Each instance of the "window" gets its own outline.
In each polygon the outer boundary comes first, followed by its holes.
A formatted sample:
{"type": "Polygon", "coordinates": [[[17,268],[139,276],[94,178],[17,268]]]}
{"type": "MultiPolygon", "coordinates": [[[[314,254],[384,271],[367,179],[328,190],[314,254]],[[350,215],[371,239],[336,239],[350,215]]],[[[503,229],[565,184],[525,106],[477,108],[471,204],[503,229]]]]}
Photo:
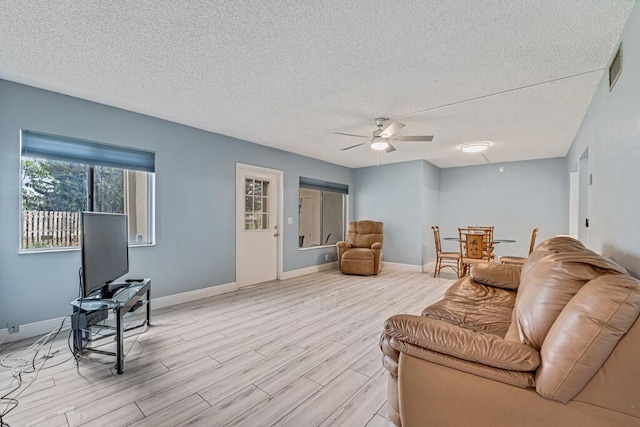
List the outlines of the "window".
{"type": "Polygon", "coordinates": [[[345,200],[348,193],[348,186],[341,184],[331,183],[304,177],[300,177],[299,200],[299,248],[305,248],[329,245],[334,245],[339,241],[344,240],[346,214],[345,209],[346,205],[345,200]]]}
{"type": "Polygon", "coordinates": [[[22,186],[21,233],[20,250],[65,248],[80,246],[80,211],[90,211],[128,214],[130,244],[153,244],[153,188],[155,165],[155,153],[22,130],[21,138],[21,182],[22,186]]]}
{"type": "Polygon", "coordinates": [[[271,181],[254,178],[245,178],[245,225],[244,229],[247,231],[270,230],[270,219],[269,215],[270,201],[270,189],[271,181]]]}

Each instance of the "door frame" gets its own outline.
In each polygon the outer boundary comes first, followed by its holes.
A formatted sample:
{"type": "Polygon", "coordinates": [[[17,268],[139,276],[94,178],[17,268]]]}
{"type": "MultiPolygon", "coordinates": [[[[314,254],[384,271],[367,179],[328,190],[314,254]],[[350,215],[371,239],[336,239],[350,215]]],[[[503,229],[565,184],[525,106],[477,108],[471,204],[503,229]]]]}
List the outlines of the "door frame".
{"type": "Polygon", "coordinates": [[[591,180],[591,176],[589,158],[589,147],[587,146],[581,156],[577,161],[578,165],[578,239],[587,247],[589,247],[590,225],[588,227],[584,222],[590,222],[589,213],[589,204],[591,180]]]}
{"type": "Polygon", "coordinates": [[[284,232],[283,228],[284,192],[284,171],[254,165],[236,162],[235,187],[235,197],[236,201],[235,208],[236,227],[235,238],[235,272],[236,290],[242,286],[237,282],[239,275],[239,246],[240,234],[244,229],[244,221],[240,221],[240,212],[244,203],[244,198],[239,198],[239,181],[240,169],[249,170],[274,174],[278,176],[278,180],[277,187],[278,195],[276,203],[277,213],[277,227],[278,231],[277,244],[277,269],[276,279],[280,281],[283,273],[283,238],[284,232]]]}
{"type": "Polygon", "coordinates": [[[578,166],[577,165],[569,172],[569,188],[570,186],[569,195],[569,235],[578,240],[579,238],[580,217],[579,206],[579,171],[577,170],[578,166]]]}

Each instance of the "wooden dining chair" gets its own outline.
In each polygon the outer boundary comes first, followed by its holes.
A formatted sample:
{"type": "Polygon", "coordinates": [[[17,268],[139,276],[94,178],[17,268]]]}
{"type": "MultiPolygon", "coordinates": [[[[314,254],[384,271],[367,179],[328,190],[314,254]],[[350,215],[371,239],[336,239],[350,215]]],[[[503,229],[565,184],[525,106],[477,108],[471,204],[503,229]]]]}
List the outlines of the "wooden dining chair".
{"type": "MultiPolygon", "coordinates": [[[[501,256],[499,262],[505,264],[520,265],[524,265],[525,261],[526,261],[527,257],[510,256],[501,256]]],[[[532,233],[529,250],[529,255],[534,250],[537,234],[539,230],[538,228],[533,228],[532,233]]]]}
{"type": "Polygon", "coordinates": [[[491,230],[481,230],[470,228],[458,228],[459,236],[461,260],[460,272],[459,277],[465,276],[468,272],[470,266],[480,263],[489,262],[493,261],[493,246],[485,242],[491,241],[490,236],[491,230]]]}
{"type": "Polygon", "coordinates": [[[443,267],[450,267],[456,272],[456,276],[460,274],[460,266],[461,254],[456,252],[442,252],[441,239],[440,234],[438,226],[431,226],[434,233],[434,237],[436,252],[436,264],[434,270],[434,278],[440,272],[443,267]]]}

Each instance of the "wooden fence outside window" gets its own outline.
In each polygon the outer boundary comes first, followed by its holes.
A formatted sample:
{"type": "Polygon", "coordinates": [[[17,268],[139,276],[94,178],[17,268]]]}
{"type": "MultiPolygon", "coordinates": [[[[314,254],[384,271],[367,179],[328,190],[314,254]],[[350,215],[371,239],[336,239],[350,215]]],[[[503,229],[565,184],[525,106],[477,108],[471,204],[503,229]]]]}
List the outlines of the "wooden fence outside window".
{"type": "Polygon", "coordinates": [[[22,211],[22,248],[26,249],[79,246],[80,226],[80,212],[42,211],[22,211]]]}

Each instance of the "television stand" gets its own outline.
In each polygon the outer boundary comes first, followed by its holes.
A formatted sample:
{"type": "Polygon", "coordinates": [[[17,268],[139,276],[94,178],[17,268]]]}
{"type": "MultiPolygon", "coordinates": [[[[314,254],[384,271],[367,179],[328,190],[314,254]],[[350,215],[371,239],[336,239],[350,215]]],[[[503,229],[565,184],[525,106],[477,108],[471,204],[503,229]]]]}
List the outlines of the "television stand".
{"type": "Polygon", "coordinates": [[[109,297],[104,299],[101,289],[84,298],[79,298],[71,302],[74,311],[72,317],[73,343],[73,354],[77,357],[82,355],[84,351],[90,351],[98,353],[116,356],[116,369],[118,374],[122,374],[124,370],[124,332],[150,324],[151,296],[151,278],[146,278],[141,281],[108,286],[116,291],[109,297]],[[116,322],[115,331],[96,339],[91,338],[91,326],[107,318],[109,309],[114,311],[116,322]],[[146,319],[139,325],[125,329],[123,319],[124,315],[140,307],[145,292],[147,296],[146,305],[146,319]],[[110,336],[115,336],[116,352],[108,352],[100,349],[89,347],[91,343],[110,336]]]}

